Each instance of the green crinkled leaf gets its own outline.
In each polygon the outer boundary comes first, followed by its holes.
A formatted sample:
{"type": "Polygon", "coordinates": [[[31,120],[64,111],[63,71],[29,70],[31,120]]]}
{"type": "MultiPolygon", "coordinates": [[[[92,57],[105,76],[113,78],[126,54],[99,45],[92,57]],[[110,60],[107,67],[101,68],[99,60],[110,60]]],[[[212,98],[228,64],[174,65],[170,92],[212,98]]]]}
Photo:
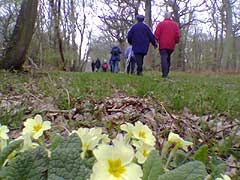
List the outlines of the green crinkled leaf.
{"type": "Polygon", "coordinates": [[[3,168],[2,172],[0,174],[0,179],[9,180],[46,180],[47,178],[46,174],[48,167],[48,154],[43,148],[39,147],[37,148],[32,150],[26,151],[22,153],[17,156],[10,162],[8,166],[3,168]]]}
{"type": "Polygon", "coordinates": [[[58,144],[64,141],[64,138],[61,136],[57,134],[55,135],[54,136],[51,141],[51,151],[55,150],[57,148],[58,144]]]}
{"type": "Polygon", "coordinates": [[[186,161],[187,155],[184,151],[180,150],[178,150],[175,155],[174,160],[175,165],[176,167],[181,165],[186,161]]]}
{"type": "Polygon", "coordinates": [[[91,171],[93,163],[93,159],[90,159],[82,160],[80,156],[81,150],[81,144],[80,139],[77,134],[72,134],[71,136],[66,138],[63,142],[59,143],[56,149],[52,152],[49,167],[48,176],[48,180],[87,180],[90,176],[91,171]]]}
{"type": "Polygon", "coordinates": [[[192,160],[197,160],[203,162],[205,164],[209,163],[208,162],[208,146],[206,145],[204,145],[200,147],[195,153],[192,158],[194,159],[192,160]]]}
{"type": "Polygon", "coordinates": [[[207,174],[205,166],[202,162],[198,161],[191,161],[193,162],[189,162],[173,170],[169,171],[164,174],[159,176],[157,180],[204,180],[204,179],[207,175],[207,174]]]}
{"type": "Polygon", "coordinates": [[[0,167],[1,169],[5,161],[11,153],[15,150],[20,147],[20,146],[23,142],[23,140],[18,140],[16,141],[15,141],[11,143],[6,147],[5,147],[1,153],[0,154],[0,167]]]}
{"type": "Polygon", "coordinates": [[[149,154],[148,158],[143,165],[143,176],[142,180],[157,180],[158,176],[164,173],[164,169],[163,168],[161,159],[159,155],[159,152],[154,150],[149,154]]]}

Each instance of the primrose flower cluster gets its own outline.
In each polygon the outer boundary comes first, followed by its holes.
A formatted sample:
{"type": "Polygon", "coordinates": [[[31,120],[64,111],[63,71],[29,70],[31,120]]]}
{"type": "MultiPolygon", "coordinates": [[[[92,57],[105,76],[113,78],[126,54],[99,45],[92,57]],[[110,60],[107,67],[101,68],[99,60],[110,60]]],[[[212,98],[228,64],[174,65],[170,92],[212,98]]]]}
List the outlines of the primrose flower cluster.
{"type": "MultiPolygon", "coordinates": [[[[49,121],[43,121],[41,116],[40,115],[36,115],[32,120],[32,118],[28,118],[24,123],[24,128],[22,132],[21,136],[13,141],[22,139],[24,140],[24,144],[22,149],[20,150],[23,151],[28,150],[33,148],[39,145],[38,143],[33,143],[32,140],[38,141],[41,136],[42,136],[44,131],[51,129],[51,122],[49,121]]],[[[0,150],[2,151],[7,145],[7,141],[9,138],[7,134],[9,131],[8,127],[6,126],[0,126],[0,150]]]]}
{"type": "MultiPolygon", "coordinates": [[[[95,158],[95,162],[92,168],[92,173],[89,180],[141,180],[143,176],[142,164],[147,160],[147,158],[151,151],[155,149],[156,140],[150,128],[139,121],[134,124],[126,123],[120,126],[122,133],[119,133],[116,138],[110,139],[107,134],[104,134],[101,128],[80,128],[77,130],[71,132],[70,134],[76,133],[80,138],[82,146],[81,158],[83,159],[87,158],[92,154],[95,158]]],[[[43,140],[43,133],[51,128],[51,121],[44,121],[40,115],[37,115],[33,118],[28,118],[24,123],[24,127],[21,135],[18,139],[23,139],[23,145],[19,152],[21,152],[41,146],[44,146],[49,156],[50,159],[51,153],[44,145],[43,140]]],[[[165,158],[170,148],[171,150],[164,168],[167,170],[168,165],[180,147],[186,151],[189,149],[187,148],[193,144],[192,143],[184,140],[177,134],[170,132],[167,141],[162,150],[161,158],[165,158]]],[[[0,153],[7,146],[9,138],[8,136],[9,130],[7,126],[0,126],[0,153]]],[[[6,161],[4,165],[13,158],[18,153],[13,152],[6,161]]],[[[222,178],[218,178],[215,180],[231,180],[228,176],[222,174],[222,178]]]]}
{"type": "Polygon", "coordinates": [[[82,152],[81,156],[83,159],[88,151],[92,151],[96,161],[93,167],[93,172],[91,176],[91,180],[108,179],[117,179],[121,180],[126,179],[133,179],[140,180],[143,175],[142,169],[140,164],[143,164],[147,158],[148,154],[154,149],[155,143],[156,140],[148,126],[144,125],[140,122],[136,122],[135,125],[128,123],[121,125],[120,129],[128,134],[119,134],[116,138],[111,141],[106,134],[103,134],[101,128],[80,128],[76,131],[72,132],[78,134],[81,140],[82,144],[82,152]]]}

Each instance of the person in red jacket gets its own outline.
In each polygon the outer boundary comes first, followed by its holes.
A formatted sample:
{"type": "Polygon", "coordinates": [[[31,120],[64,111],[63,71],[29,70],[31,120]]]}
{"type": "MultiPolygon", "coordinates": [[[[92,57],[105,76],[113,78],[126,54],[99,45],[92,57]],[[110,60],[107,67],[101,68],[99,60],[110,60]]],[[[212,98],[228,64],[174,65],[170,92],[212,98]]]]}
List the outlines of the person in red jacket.
{"type": "Polygon", "coordinates": [[[166,12],[164,17],[165,19],[157,25],[154,35],[159,44],[160,55],[161,59],[162,73],[162,77],[164,78],[168,77],[168,75],[170,70],[171,60],[171,55],[174,50],[177,43],[179,42],[180,38],[180,31],[178,26],[176,22],[174,22],[171,18],[171,14],[170,12],[166,12]]]}

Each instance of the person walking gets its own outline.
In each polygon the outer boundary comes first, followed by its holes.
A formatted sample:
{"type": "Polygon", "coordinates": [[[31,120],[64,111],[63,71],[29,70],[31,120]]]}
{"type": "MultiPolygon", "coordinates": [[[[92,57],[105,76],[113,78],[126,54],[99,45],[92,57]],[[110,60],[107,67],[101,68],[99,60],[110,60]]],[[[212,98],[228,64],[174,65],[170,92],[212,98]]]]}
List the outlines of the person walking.
{"type": "Polygon", "coordinates": [[[120,54],[122,53],[120,48],[117,46],[113,46],[110,53],[111,53],[111,57],[109,63],[110,61],[111,71],[113,73],[118,73],[119,69],[119,63],[121,59],[120,54]]]}
{"type": "Polygon", "coordinates": [[[98,57],[95,63],[96,72],[98,72],[99,71],[101,66],[101,62],[99,58],[98,57]]]}
{"type": "Polygon", "coordinates": [[[95,62],[96,61],[92,60],[91,65],[92,72],[95,72],[95,62]]]}
{"type": "Polygon", "coordinates": [[[142,75],[143,68],[143,64],[144,56],[147,54],[149,47],[150,42],[155,48],[157,48],[157,44],[156,43],[155,38],[150,28],[143,22],[144,20],[144,16],[142,15],[136,15],[137,23],[131,27],[127,35],[127,39],[129,44],[132,45],[132,49],[134,53],[137,65],[137,75],[142,75]]]}
{"type": "Polygon", "coordinates": [[[180,37],[180,31],[178,26],[176,22],[174,22],[171,18],[171,14],[170,12],[166,12],[164,18],[165,18],[163,21],[159,22],[154,33],[154,35],[159,44],[159,49],[161,61],[162,72],[162,76],[163,78],[167,78],[170,70],[171,60],[171,55],[173,52],[177,43],[179,43],[180,37]]]}
{"type": "Polygon", "coordinates": [[[134,52],[132,50],[132,46],[129,46],[125,51],[126,66],[126,70],[127,74],[132,73],[130,74],[134,74],[135,66],[136,61],[135,60],[134,52]]]}
{"type": "Polygon", "coordinates": [[[107,60],[104,60],[103,64],[102,65],[102,70],[103,72],[107,72],[108,68],[108,65],[107,60]]]}

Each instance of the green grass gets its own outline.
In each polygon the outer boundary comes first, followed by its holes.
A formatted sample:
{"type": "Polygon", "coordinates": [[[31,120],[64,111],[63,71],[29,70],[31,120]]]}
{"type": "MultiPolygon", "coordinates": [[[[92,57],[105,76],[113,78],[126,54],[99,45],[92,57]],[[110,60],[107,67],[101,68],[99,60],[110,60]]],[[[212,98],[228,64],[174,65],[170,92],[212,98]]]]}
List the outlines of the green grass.
{"type": "MultiPolygon", "coordinates": [[[[4,71],[0,71],[0,123],[8,126],[12,130],[18,130],[22,129],[22,120],[37,113],[45,113],[34,109],[28,109],[32,104],[27,102],[32,98],[37,102],[57,104],[60,109],[70,109],[75,107],[76,101],[90,100],[89,103],[85,101],[85,105],[89,109],[93,109],[91,99],[94,102],[103,100],[107,97],[117,94],[122,94],[130,96],[146,97],[150,96],[156,100],[162,102],[169,112],[176,113],[181,113],[186,106],[191,112],[200,116],[207,114],[227,116],[227,120],[235,118],[240,119],[240,75],[206,74],[171,73],[171,80],[162,79],[160,72],[149,72],[144,74],[144,76],[129,75],[121,73],[117,74],[105,73],[85,73],[63,72],[53,72],[47,73],[43,72],[35,73],[9,73],[4,71]],[[9,101],[17,104],[11,108],[3,107],[5,98],[9,101]]],[[[212,158],[207,164],[209,170],[214,177],[225,171],[225,164],[221,159],[226,159],[231,155],[237,158],[240,158],[239,149],[233,146],[240,139],[236,134],[239,128],[232,132],[228,135],[223,137],[223,142],[221,143],[214,137],[208,136],[209,124],[203,120],[199,125],[201,129],[209,138],[207,144],[209,148],[208,152],[212,158]]],[[[88,126],[92,123],[97,126],[102,126],[101,121],[70,121],[65,125],[72,127],[88,126]]],[[[104,125],[108,129],[112,129],[113,124],[110,122],[104,125]]],[[[216,116],[214,122],[215,127],[220,119],[216,116]]],[[[93,116],[97,116],[98,111],[95,111],[93,116]]],[[[239,179],[237,174],[235,179],[239,179]]],[[[163,133],[167,135],[168,131],[163,133]]]]}
{"type": "Polygon", "coordinates": [[[162,79],[160,73],[149,73],[141,77],[122,74],[98,73],[58,73],[53,75],[52,75],[55,82],[59,83],[58,79],[60,75],[66,81],[62,83],[69,92],[71,96],[79,99],[83,99],[87,97],[91,97],[97,99],[103,99],[107,96],[111,96],[115,93],[122,93],[131,96],[138,96],[142,97],[150,95],[162,102],[169,109],[173,111],[182,111],[186,107],[198,115],[223,113],[229,116],[238,117],[240,116],[240,75],[207,75],[176,73],[172,75],[172,81],[162,79]]]}
{"type": "Polygon", "coordinates": [[[171,81],[160,78],[161,74],[157,72],[146,73],[142,76],[129,75],[121,73],[117,74],[105,73],[84,73],[62,72],[56,72],[36,74],[17,74],[2,72],[0,72],[1,77],[0,92],[6,95],[10,89],[19,93],[26,92],[26,88],[24,88],[24,82],[36,84],[38,90],[30,93],[36,94],[40,93],[45,96],[52,97],[62,109],[68,109],[74,107],[74,100],[82,100],[88,98],[92,98],[97,100],[101,100],[108,96],[112,96],[116,93],[122,93],[131,96],[141,96],[139,97],[151,96],[160,101],[172,112],[181,112],[185,107],[191,110],[191,112],[198,115],[213,114],[224,114],[231,117],[240,118],[240,75],[206,74],[171,73],[171,81]]]}

